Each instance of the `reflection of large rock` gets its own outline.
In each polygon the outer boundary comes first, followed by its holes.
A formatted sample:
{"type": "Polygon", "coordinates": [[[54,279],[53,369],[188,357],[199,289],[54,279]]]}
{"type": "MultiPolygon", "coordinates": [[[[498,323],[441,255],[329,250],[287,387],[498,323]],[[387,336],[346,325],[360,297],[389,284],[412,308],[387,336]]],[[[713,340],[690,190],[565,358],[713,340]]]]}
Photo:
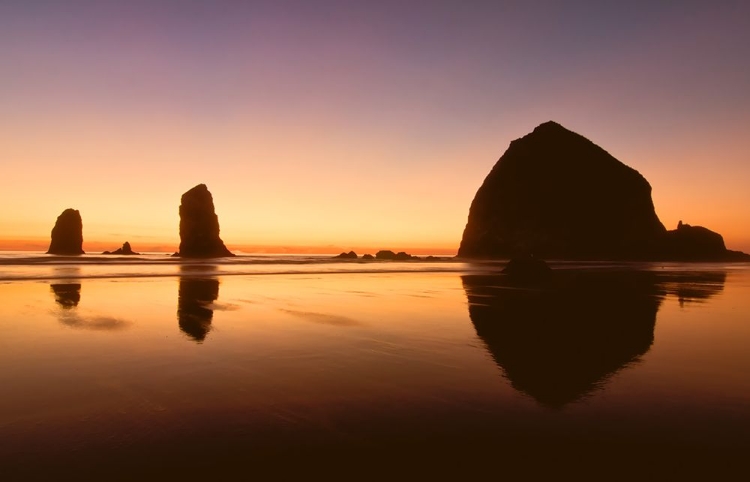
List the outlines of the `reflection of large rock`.
{"type": "Polygon", "coordinates": [[[619,279],[613,276],[608,279],[572,279],[556,288],[544,290],[526,290],[503,286],[505,278],[496,276],[462,276],[469,303],[469,314],[478,334],[515,388],[528,394],[545,406],[559,408],[584,396],[602,384],[606,378],[647,352],[653,341],[653,332],[660,301],[653,276],[641,273],[619,279]]]}
{"type": "Polygon", "coordinates": [[[690,303],[696,302],[698,303],[703,302],[723,291],[727,273],[719,271],[697,271],[695,272],[676,272],[672,273],[668,272],[659,275],[660,282],[667,294],[677,297],[681,306],[690,303]]]}
{"type": "Polygon", "coordinates": [[[68,255],[76,255],[85,254],[82,248],[83,239],[82,232],[82,219],[78,210],[70,209],[65,209],[58,218],[51,232],[51,242],[47,254],[68,255]]]}
{"type": "Polygon", "coordinates": [[[204,184],[199,184],[182,195],[179,211],[180,217],[180,235],[181,241],[179,251],[179,256],[186,257],[217,257],[234,256],[225,246],[219,235],[220,231],[218,217],[215,212],[212,195],[204,184]]]}
{"type": "Polygon", "coordinates": [[[547,122],[535,128],[533,132],[513,142],[488,174],[472,202],[458,255],[467,258],[509,258],[522,254],[530,254],[547,259],[625,259],[648,260],[750,260],[750,255],[726,250],[720,236],[704,228],[690,227],[667,232],[656,215],[651,197],[651,187],[644,177],[587,139],[553,122],[547,122]]]}
{"type": "Polygon", "coordinates": [[[521,289],[505,275],[467,275],[462,277],[469,304],[469,315],[478,335],[485,343],[490,353],[515,388],[531,396],[544,406],[558,408],[584,397],[604,384],[608,378],[621,369],[635,362],[648,351],[652,343],[657,312],[665,295],[680,292],[680,286],[692,286],[694,290],[684,296],[695,298],[708,298],[723,288],[724,273],[672,273],[660,274],[649,272],[571,272],[554,271],[554,279],[543,289],[521,289]]]}
{"type": "Polygon", "coordinates": [[[210,330],[213,316],[213,310],[206,306],[217,300],[219,293],[219,281],[215,279],[205,279],[184,277],[179,280],[178,303],[178,321],[180,329],[196,341],[202,342],[210,330]]]}
{"type": "Polygon", "coordinates": [[[63,284],[51,284],[50,287],[55,296],[55,301],[64,309],[70,309],[75,307],[79,304],[81,296],[80,294],[81,288],[81,283],[65,283],[63,284]]]}

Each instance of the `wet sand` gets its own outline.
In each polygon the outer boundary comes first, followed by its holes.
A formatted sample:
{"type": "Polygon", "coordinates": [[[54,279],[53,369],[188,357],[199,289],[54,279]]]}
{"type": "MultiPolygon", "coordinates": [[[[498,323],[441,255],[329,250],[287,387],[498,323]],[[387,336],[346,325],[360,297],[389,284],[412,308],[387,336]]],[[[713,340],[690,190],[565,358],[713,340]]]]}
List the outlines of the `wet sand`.
{"type": "Polygon", "coordinates": [[[739,463],[750,439],[750,352],[750,271],[744,266],[678,266],[665,270],[603,276],[572,273],[565,286],[549,290],[513,287],[484,268],[443,272],[308,273],[276,275],[222,275],[213,270],[180,267],[174,276],[91,277],[88,268],[74,268],[55,278],[7,281],[0,285],[0,331],[4,336],[0,353],[0,459],[5,470],[16,478],[56,476],[73,470],[82,476],[258,474],[260,470],[362,474],[408,468],[423,474],[492,470],[495,474],[545,471],[564,466],[586,472],[623,463],[629,469],[654,466],[673,472],[728,469],[739,463]]]}

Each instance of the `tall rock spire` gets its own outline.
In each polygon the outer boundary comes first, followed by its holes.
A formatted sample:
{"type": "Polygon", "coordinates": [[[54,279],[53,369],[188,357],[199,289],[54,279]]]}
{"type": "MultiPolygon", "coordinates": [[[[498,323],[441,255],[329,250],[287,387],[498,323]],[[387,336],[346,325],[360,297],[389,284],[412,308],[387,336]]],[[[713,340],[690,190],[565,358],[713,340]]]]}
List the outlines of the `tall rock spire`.
{"type": "Polygon", "coordinates": [[[180,219],[180,241],[179,256],[184,257],[202,258],[234,256],[225,246],[219,235],[220,231],[218,217],[215,212],[212,196],[205,184],[199,184],[182,195],[179,209],[180,219]]]}
{"type": "Polygon", "coordinates": [[[82,219],[78,210],[70,209],[65,209],[58,218],[51,232],[51,241],[47,254],[66,255],[76,255],[85,254],[82,248],[83,239],[82,232],[82,219]]]}

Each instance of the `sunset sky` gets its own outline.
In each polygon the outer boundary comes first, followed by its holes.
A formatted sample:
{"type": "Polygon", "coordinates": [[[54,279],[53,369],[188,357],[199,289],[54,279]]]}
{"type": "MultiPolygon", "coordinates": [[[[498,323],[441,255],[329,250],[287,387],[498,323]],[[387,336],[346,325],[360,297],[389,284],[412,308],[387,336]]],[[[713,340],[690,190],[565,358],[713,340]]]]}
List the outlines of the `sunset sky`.
{"type": "Polygon", "coordinates": [[[456,253],[474,193],[510,142],[550,119],[584,135],[645,176],[652,185],[657,214],[669,229],[681,220],[723,233],[728,249],[750,250],[750,1],[530,2],[479,1],[212,1],[2,0],[0,14],[0,249],[45,249],[56,217],[68,206],[81,211],[84,227],[84,249],[115,248],[127,240],[136,250],[177,249],[180,194],[203,182],[213,194],[224,240],[232,249],[355,249],[384,248],[456,253]]]}

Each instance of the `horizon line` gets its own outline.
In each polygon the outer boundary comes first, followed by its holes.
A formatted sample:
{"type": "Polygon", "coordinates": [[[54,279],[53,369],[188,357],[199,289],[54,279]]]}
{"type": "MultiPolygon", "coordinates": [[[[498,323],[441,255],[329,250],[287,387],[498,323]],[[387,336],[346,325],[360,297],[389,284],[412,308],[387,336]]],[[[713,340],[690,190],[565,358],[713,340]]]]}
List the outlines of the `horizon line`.
{"type": "MultiPolygon", "coordinates": [[[[244,254],[328,254],[335,255],[345,252],[353,251],[359,255],[368,254],[374,254],[381,250],[402,251],[415,255],[457,255],[458,246],[418,246],[395,243],[391,244],[385,243],[379,246],[365,245],[336,245],[332,244],[326,245],[312,244],[308,245],[280,244],[238,244],[224,243],[231,252],[240,252],[244,254]]],[[[31,239],[0,239],[0,251],[16,251],[46,253],[49,247],[49,240],[31,239]]],[[[165,243],[146,243],[141,245],[131,242],[132,249],[137,252],[172,254],[179,250],[179,244],[165,243]]],[[[86,254],[100,254],[104,251],[111,251],[121,247],[122,243],[118,244],[99,241],[84,242],[83,248],[86,254]]]]}

